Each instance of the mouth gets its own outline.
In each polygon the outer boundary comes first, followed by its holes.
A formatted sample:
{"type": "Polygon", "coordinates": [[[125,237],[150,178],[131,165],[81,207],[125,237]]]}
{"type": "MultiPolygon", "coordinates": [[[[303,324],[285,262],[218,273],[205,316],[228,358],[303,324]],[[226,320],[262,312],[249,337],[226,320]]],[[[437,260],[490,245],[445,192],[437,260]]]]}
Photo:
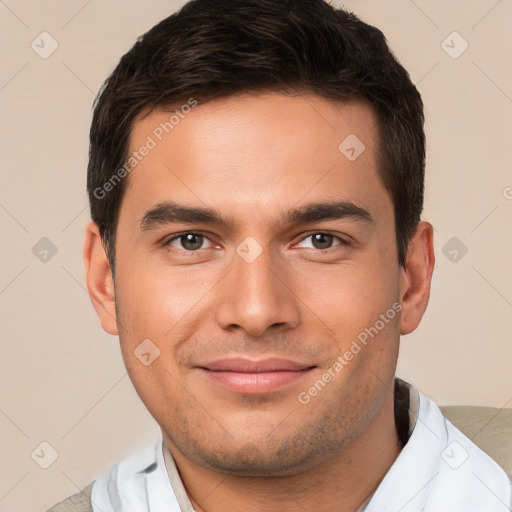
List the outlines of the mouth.
{"type": "Polygon", "coordinates": [[[197,367],[210,382],[234,393],[251,395],[275,392],[289,385],[296,383],[310,373],[316,366],[307,365],[295,361],[276,358],[271,358],[260,360],[254,360],[243,358],[227,358],[206,363],[197,367]]]}

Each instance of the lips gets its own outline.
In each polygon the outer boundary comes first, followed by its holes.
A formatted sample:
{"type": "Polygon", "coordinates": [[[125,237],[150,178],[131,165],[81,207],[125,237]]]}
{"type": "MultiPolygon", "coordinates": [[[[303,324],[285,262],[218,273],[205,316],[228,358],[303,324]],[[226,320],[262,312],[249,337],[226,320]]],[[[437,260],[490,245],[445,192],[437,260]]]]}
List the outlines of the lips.
{"type": "Polygon", "coordinates": [[[235,393],[246,394],[259,394],[275,392],[300,380],[316,367],[295,361],[278,358],[270,358],[259,360],[253,360],[239,357],[220,359],[202,364],[198,368],[209,382],[235,393]]]}

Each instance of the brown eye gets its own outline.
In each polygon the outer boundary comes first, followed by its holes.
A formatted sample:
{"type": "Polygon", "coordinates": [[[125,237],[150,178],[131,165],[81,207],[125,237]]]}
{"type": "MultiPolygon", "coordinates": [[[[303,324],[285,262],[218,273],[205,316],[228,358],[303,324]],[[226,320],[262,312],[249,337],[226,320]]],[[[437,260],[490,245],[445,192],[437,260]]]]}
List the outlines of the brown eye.
{"type": "Polygon", "coordinates": [[[338,245],[345,245],[347,244],[344,240],[337,236],[326,233],[320,232],[311,233],[302,239],[298,246],[315,249],[322,250],[326,250],[338,245]],[[309,244],[305,245],[307,240],[311,240],[309,244]]]}
{"type": "Polygon", "coordinates": [[[320,249],[326,249],[331,247],[333,242],[334,237],[331,235],[323,233],[318,233],[313,235],[312,236],[312,243],[315,248],[320,249]]]}
{"type": "Polygon", "coordinates": [[[199,249],[201,249],[206,238],[205,236],[198,233],[189,233],[185,233],[174,237],[164,244],[167,246],[172,246],[179,250],[192,251],[196,251],[199,249]]]}
{"type": "Polygon", "coordinates": [[[187,234],[180,237],[181,243],[184,249],[189,250],[195,250],[201,248],[203,240],[203,236],[195,234],[187,234]]]}

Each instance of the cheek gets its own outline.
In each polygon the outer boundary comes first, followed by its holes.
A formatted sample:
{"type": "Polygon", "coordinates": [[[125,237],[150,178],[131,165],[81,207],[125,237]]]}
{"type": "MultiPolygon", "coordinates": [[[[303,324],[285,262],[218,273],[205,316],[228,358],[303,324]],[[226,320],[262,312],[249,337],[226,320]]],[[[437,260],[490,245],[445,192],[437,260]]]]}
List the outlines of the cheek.
{"type": "Polygon", "coordinates": [[[119,287],[116,288],[116,300],[121,318],[121,322],[125,323],[131,337],[135,335],[147,337],[153,336],[157,339],[165,338],[185,319],[196,310],[202,308],[204,302],[203,298],[213,287],[216,281],[214,270],[200,276],[189,267],[173,268],[161,261],[150,261],[133,262],[123,267],[118,274],[119,287]]]}
{"type": "Polygon", "coordinates": [[[326,327],[333,331],[338,339],[346,340],[349,335],[355,335],[362,329],[371,325],[397,301],[399,295],[398,280],[398,265],[390,265],[381,259],[375,257],[369,258],[364,261],[348,261],[341,264],[328,266],[318,266],[307,273],[308,278],[300,282],[297,294],[303,302],[317,317],[326,327]]]}

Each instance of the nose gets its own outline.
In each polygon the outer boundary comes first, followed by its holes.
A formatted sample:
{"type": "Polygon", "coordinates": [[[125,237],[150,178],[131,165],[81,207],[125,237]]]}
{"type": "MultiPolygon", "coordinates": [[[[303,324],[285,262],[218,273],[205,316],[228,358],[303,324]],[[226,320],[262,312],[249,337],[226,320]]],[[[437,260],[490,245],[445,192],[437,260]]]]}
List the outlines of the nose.
{"type": "Polygon", "coordinates": [[[237,254],[234,255],[233,267],[219,284],[220,292],[216,302],[215,315],[218,325],[225,330],[243,329],[248,335],[256,337],[262,336],[269,329],[287,329],[296,327],[300,321],[300,311],[298,305],[298,298],[291,289],[292,284],[283,262],[275,262],[268,250],[264,249],[255,261],[247,262],[237,254]]]}

